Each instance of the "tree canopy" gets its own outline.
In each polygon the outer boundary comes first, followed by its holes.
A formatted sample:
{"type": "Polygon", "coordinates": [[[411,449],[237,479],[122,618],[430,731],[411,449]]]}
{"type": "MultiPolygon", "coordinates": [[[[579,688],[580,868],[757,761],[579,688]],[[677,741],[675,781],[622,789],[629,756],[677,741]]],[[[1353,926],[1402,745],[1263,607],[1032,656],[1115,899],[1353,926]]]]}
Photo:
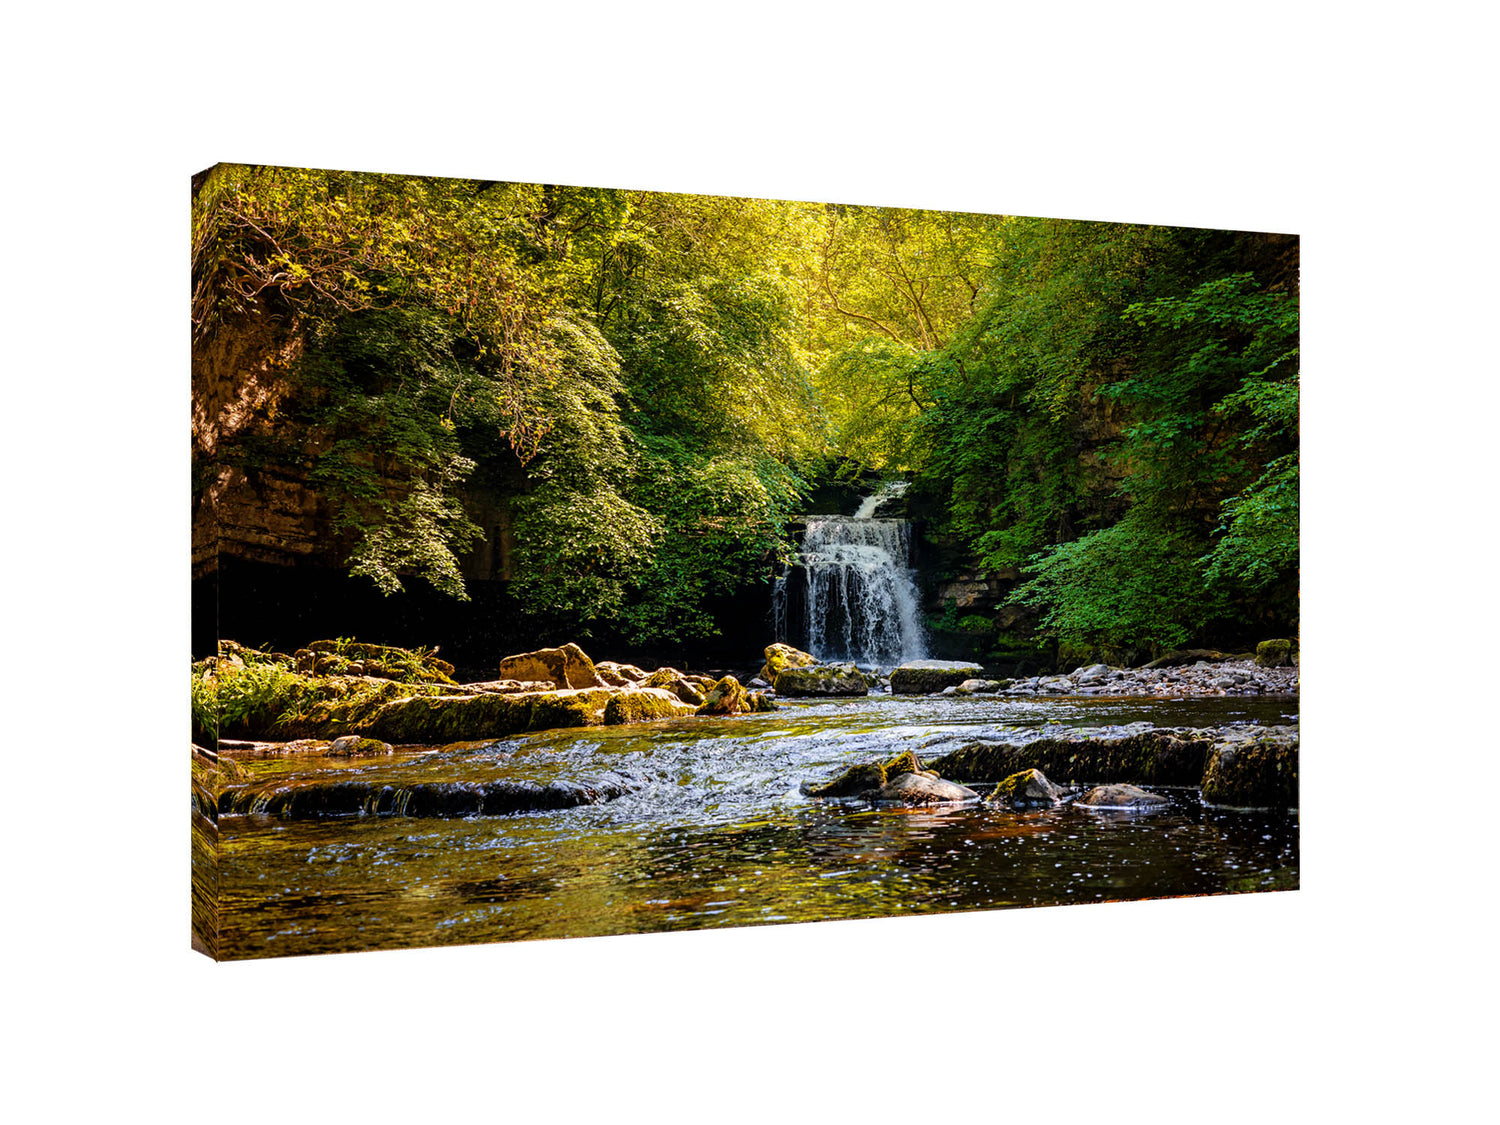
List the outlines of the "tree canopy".
{"type": "MultiPolygon", "coordinates": [[[[485,536],[466,500],[479,485],[505,493],[516,542],[505,577],[521,611],[549,630],[623,629],[645,643],[712,636],[711,599],[765,581],[792,553],[786,527],[813,486],[836,476],[905,475],[932,537],[969,566],[1010,575],[1042,634],[1072,645],[1167,646],[1276,615],[1295,621],[1298,467],[1296,239],[1282,236],[604,189],[222,165],[194,185],[193,320],[196,347],[266,320],[300,342],[280,411],[347,547],[346,567],[390,593],[417,579],[459,599],[467,595],[461,560],[485,536]]],[[[266,454],[264,433],[232,441],[216,456],[247,465],[266,454]]]]}

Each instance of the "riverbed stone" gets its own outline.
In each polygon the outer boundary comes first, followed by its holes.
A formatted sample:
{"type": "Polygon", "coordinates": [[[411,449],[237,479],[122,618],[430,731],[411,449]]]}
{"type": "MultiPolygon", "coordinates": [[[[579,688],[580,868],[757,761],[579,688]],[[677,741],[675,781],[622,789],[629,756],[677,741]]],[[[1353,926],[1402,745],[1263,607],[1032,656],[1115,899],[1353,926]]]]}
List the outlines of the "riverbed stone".
{"type": "Polygon", "coordinates": [[[621,687],[640,683],[648,678],[649,673],[637,666],[610,661],[595,662],[595,672],[609,686],[621,687]]]}
{"type": "MultiPolygon", "coordinates": [[[[677,669],[669,667],[662,667],[653,672],[644,682],[642,686],[649,688],[661,689],[671,692],[681,700],[697,707],[705,702],[706,693],[698,684],[677,669]]],[[[713,680],[708,685],[712,686],[713,680]]]]}
{"type": "Polygon", "coordinates": [[[692,703],[684,700],[675,693],[664,688],[648,687],[634,687],[614,692],[604,707],[601,719],[606,726],[655,721],[695,714],[696,708],[692,703]]]}
{"type": "Polygon", "coordinates": [[[394,743],[438,745],[456,741],[499,737],[531,731],[598,725],[603,722],[603,711],[615,689],[604,687],[510,693],[486,693],[469,696],[411,696],[376,705],[328,706],[303,733],[334,737],[348,733],[365,735],[394,743]]]}
{"type": "Polygon", "coordinates": [[[872,798],[876,802],[918,805],[980,801],[980,795],[971,789],[926,773],[903,773],[881,787],[872,798]]]}
{"type": "Polygon", "coordinates": [[[788,668],[805,667],[818,663],[815,656],[784,643],[774,643],[764,649],[765,662],[760,672],[760,678],[770,684],[774,684],[778,674],[788,668]]]}
{"type": "Polygon", "coordinates": [[[1208,757],[1201,785],[1204,800],[1213,805],[1241,808],[1263,808],[1286,809],[1297,807],[1299,798],[1299,740],[1294,727],[1226,731],[1215,743],[1208,757]]]}
{"type": "Polygon", "coordinates": [[[981,669],[979,665],[967,662],[930,660],[918,660],[904,663],[889,673],[892,694],[927,694],[936,693],[949,686],[957,686],[970,679],[978,678],[981,669]]]}
{"type": "Polygon", "coordinates": [[[971,678],[956,686],[956,694],[988,694],[996,692],[1000,689],[1001,685],[1000,681],[971,678]]]}
{"type": "Polygon", "coordinates": [[[1068,796],[1069,791],[1053,784],[1039,769],[1027,769],[1013,774],[1003,780],[989,797],[987,803],[996,806],[1018,809],[1053,806],[1061,803],[1068,796]]]}
{"type": "Polygon", "coordinates": [[[569,643],[555,648],[546,648],[507,657],[501,660],[496,678],[549,684],[560,689],[602,687],[607,686],[587,654],[576,644],[569,643]]]}
{"type": "Polygon", "coordinates": [[[1257,666],[1265,668],[1278,668],[1291,664],[1294,645],[1291,639],[1271,639],[1259,643],[1256,649],[1255,662],[1257,666]]]}
{"type": "Polygon", "coordinates": [[[726,675],[720,679],[706,695],[702,704],[698,706],[695,713],[699,715],[721,715],[725,716],[748,713],[752,706],[747,692],[735,677],[726,675]]]}
{"type": "Polygon", "coordinates": [[[858,696],[868,694],[870,682],[852,663],[786,667],[774,679],[775,690],[778,696],[858,696]]]}
{"type": "Polygon", "coordinates": [[[329,757],[350,757],[390,754],[394,751],[391,745],[380,740],[356,735],[346,735],[333,739],[326,752],[329,757]]]}
{"type": "Polygon", "coordinates": [[[423,817],[457,817],[561,809],[611,800],[641,787],[639,781],[621,774],[603,773],[595,776],[541,783],[525,780],[441,781],[394,785],[375,777],[275,780],[230,788],[219,797],[219,812],[240,813],[253,812],[294,820],[357,815],[423,817]]]}
{"type": "Polygon", "coordinates": [[[1060,731],[1033,738],[1019,731],[1015,741],[977,740],[933,760],[931,766],[943,776],[969,783],[996,782],[1028,768],[1042,770],[1050,778],[1097,782],[1141,782],[1169,785],[1199,785],[1212,741],[1206,733],[1149,730],[1099,736],[1080,732],[1060,731]]]}
{"type": "Polygon", "coordinates": [[[1112,784],[1093,788],[1076,802],[1078,806],[1104,810],[1152,811],[1164,808],[1170,803],[1168,798],[1129,784],[1112,784]]]}

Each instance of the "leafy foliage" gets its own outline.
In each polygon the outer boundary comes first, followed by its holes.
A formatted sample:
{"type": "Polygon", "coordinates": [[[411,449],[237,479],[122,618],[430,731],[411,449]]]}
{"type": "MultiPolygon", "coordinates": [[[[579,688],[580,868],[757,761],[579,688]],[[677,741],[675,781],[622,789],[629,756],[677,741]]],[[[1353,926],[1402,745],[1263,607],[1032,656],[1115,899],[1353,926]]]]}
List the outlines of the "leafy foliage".
{"type": "Polygon", "coordinates": [[[1134,511],[1120,522],[1041,552],[1029,562],[1030,579],[1014,592],[1015,602],[1041,609],[1039,632],[1071,645],[1169,649],[1179,647],[1223,609],[1222,599],[1206,589],[1198,567],[1198,543],[1181,534],[1163,533],[1134,511]]]}
{"type": "MultiPolygon", "coordinates": [[[[194,196],[194,336],[199,347],[269,318],[287,326],[303,349],[278,415],[225,449],[245,469],[301,459],[330,513],[351,570],[390,594],[417,576],[462,599],[467,554],[483,539],[467,504],[475,487],[503,494],[510,594],[538,632],[576,634],[616,626],[640,642],[697,640],[717,632],[713,601],[764,580],[789,550],[785,527],[810,489],[828,476],[913,475],[909,499],[945,559],[1009,576],[1025,573],[1016,603],[1034,609],[1044,634],[1069,643],[1169,645],[1287,601],[1298,559],[1298,323],[1294,242],[1239,233],[524,184],[221,166],[194,196]],[[290,449],[271,422],[294,422],[300,446],[290,449]]],[[[1012,626],[968,619],[957,634],[1012,637],[1012,626]]]]}

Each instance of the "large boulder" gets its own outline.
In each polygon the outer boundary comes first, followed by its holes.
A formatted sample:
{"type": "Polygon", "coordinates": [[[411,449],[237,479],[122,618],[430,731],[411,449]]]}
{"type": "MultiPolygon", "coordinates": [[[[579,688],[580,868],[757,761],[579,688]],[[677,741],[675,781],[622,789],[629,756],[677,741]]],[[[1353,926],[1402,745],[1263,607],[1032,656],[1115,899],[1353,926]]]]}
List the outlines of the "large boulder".
{"type": "Polygon", "coordinates": [[[726,675],[718,681],[708,693],[695,713],[699,715],[732,715],[748,713],[754,708],[748,693],[735,677],[726,675]]]}
{"type": "Polygon", "coordinates": [[[891,693],[896,694],[927,694],[940,692],[950,686],[956,687],[968,680],[979,677],[980,665],[964,662],[929,660],[918,660],[905,663],[893,670],[890,675],[891,693]]]}
{"type": "Polygon", "coordinates": [[[1272,639],[1259,643],[1256,649],[1255,662],[1257,666],[1265,668],[1282,667],[1293,663],[1294,643],[1291,639],[1272,639]]]}
{"type": "Polygon", "coordinates": [[[915,752],[905,751],[882,763],[873,763],[851,767],[824,785],[804,781],[800,790],[806,796],[822,798],[840,798],[910,805],[978,801],[979,795],[966,787],[941,779],[935,772],[925,769],[915,752]]]}
{"type": "MultiPolygon", "coordinates": [[[[663,667],[658,669],[645,679],[642,686],[669,691],[685,702],[697,707],[705,702],[706,693],[694,679],[671,667],[663,667]]],[[[708,686],[711,688],[714,684],[711,680],[708,686]]]]}
{"type": "Polygon", "coordinates": [[[610,686],[624,686],[640,683],[648,678],[648,673],[634,665],[608,661],[595,662],[596,673],[610,686]]]}
{"type": "Polygon", "coordinates": [[[1230,807],[1290,809],[1297,806],[1299,799],[1299,740],[1293,728],[1269,728],[1245,738],[1224,737],[1216,741],[1209,754],[1201,785],[1204,800],[1210,804],[1230,807]]]}
{"type": "Polygon", "coordinates": [[[1020,731],[1015,741],[1004,742],[984,740],[968,743],[934,760],[933,766],[943,774],[972,784],[1006,778],[1025,769],[1042,769],[1052,777],[1106,782],[1134,780],[1163,785],[1199,785],[1212,742],[1203,732],[1146,729],[1133,732],[1123,731],[1106,735],[1064,731],[1028,738],[1020,731]]]}
{"type": "Polygon", "coordinates": [[[603,722],[607,725],[615,725],[654,721],[695,714],[694,705],[681,699],[673,692],[660,688],[629,688],[613,693],[603,709],[603,722]]]}
{"type": "Polygon", "coordinates": [[[603,712],[616,689],[601,687],[513,693],[483,693],[467,696],[414,695],[390,700],[365,699],[322,705],[301,720],[298,732],[307,736],[332,738],[356,733],[396,744],[441,745],[458,741],[496,738],[525,732],[597,725],[603,722],[603,712]]]}
{"type": "Polygon", "coordinates": [[[804,667],[818,663],[816,658],[810,654],[783,643],[776,643],[764,648],[765,662],[759,676],[768,683],[774,684],[776,675],[787,668],[804,667]]]}
{"type": "Polygon", "coordinates": [[[968,788],[926,773],[905,773],[889,781],[878,791],[873,799],[878,802],[917,805],[966,802],[980,800],[979,794],[968,788]]]}
{"type": "Polygon", "coordinates": [[[1138,812],[1153,811],[1165,808],[1170,803],[1168,798],[1129,784],[1113,784],[1093,788],[1076,802],[1079,806],[1102,810],[1121,810],[1138,812]]]}
{"type": "Polygon", "coordinates": [[[607,686],[590,659],[576,644],[569,643],[556,648],[548,648],[507,657],[501,660],[496,678],[548,684],[559,689],[573,688],[577,689],[607,686]]]}
{"type": "Polygon", "coordinates": [[[787,667],[777,674],[773,682],[777,694],[783,696],[846,696],[867,694],[870,687],[869,680],[851,663],[787,667]]]}
{"type": "Polygon", "coordinates": [[[1102,682],[1108,675],[1111,670],[1107,664],[1097,663],[1092,665],[1079,669],[1071,677],[1076,684],[1084,685],[1102,682]]]}
{"type": "Polygon", "coordinates": [[[1028,769],[1012,774],[1001,782],[987,800],[990,805],[1018,809],[1053,806],[1058,805],[1069,795],[1069,791],[1054,784],[1038,769],[1028,769]]]}

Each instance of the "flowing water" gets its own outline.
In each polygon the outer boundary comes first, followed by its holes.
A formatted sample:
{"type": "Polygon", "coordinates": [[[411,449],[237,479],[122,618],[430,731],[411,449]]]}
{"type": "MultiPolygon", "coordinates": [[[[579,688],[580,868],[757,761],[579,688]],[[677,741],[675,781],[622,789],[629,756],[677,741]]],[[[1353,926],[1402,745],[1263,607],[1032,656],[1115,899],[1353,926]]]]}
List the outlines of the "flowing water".
{"type": "Polygon", "coordinates": [[[601,803],[500,815],[429,817],[395,815],[400,803],[374,801],[364,814],[291,819],[255,812],[218,817],[219,954],[231,958],[765,924],[1294,888],[1298,885],[1298,816],[1206,809],[1195,790],[1164,790],[1171,807],[1149,815],[1098,813],[1075,807],[1018,813],[979,806],[919,810],[821,802],[800,796],[799,784],[912,747],[930,759],[975,737],[1000,737],[1004,727],[1116,725],[1139,721],[1188,726],[1291,721],[1295,698],[1165,700],[873,697],[794,706],[769,714],[551,732],[377,759],[271,758],[243,763],[257,793],[335,781],[381,794],[513,780],[536,784],[624,780],[629,792],[601,803]]]}
{"type": "MultiPolygon", "coordinates": [[[[824,662],[852,661],[864,667],[890,668],[906,661],[926,658],[927,650],[915,572],[910,566],[910,526],[906,520],[872,518],[881,503],[904,492],[905,482],[892,482],[863,500],[854,516],[808,517],[794,574],[799,578],[804,610],[803,642],[807,650],[824,662]]],[[[787,605],[791,576],[779,578],[774,595],[777,640],[788,640],[789,613],[787,605]]]]}

